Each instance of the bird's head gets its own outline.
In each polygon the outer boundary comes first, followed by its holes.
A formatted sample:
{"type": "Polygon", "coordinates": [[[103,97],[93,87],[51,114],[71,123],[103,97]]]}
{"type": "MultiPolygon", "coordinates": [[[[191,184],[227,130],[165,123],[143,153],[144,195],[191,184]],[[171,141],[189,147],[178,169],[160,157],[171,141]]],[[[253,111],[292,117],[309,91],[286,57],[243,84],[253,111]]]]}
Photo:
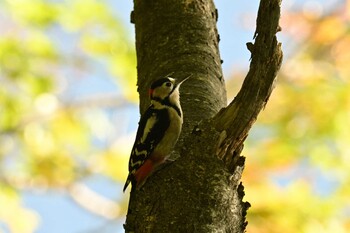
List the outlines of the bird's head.
{"type": "Polygon", "coordinates": [[[186,78],[179,82],[173,78],[169,77],[165,77],[167,78],[162,78],[157,80],[153,82],[149,90],[149,95],[151,100],[162,101],[168,99],[171,101],[173,98],[178,99],[179,93],[179,88],[181,84],[189,78],[189,77],[186,78]]]}

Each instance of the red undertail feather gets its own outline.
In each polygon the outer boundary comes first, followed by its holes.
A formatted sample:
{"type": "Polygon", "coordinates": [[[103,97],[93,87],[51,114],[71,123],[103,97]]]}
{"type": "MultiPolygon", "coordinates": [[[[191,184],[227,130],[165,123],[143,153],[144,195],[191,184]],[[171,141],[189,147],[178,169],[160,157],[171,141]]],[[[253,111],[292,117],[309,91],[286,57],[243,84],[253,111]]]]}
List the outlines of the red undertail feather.
{"type": "Polygon", "coordinates": [[[124,192],[130,183],[132,183],[132,185],[135,185],[135,188],[138,189],[145,183],[147,179],[156,169],[160,164],[164,163],[165,159],[165,157],[161,156],[156,156],[154,153],[150,158],[146,160],[142,166],[133,174],[129,174],[129,175],[123,189],[124,192]]]}
{"type": "Polygon", "coordinates": [[[154,163],[151,159],[147,159],[144,164],[138,169],[134,175],[136,182],[136,188],[139,188],[146,180],[149,175],[153,172],[154,167],[154,163]]]}

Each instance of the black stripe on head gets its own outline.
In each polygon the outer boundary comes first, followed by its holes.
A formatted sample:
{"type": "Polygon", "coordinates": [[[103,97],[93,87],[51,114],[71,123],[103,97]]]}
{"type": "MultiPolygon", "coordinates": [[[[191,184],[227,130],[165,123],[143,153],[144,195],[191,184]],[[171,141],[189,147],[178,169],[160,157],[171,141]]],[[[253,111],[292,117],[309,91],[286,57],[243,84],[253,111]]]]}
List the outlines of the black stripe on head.
{"type": "Polygon", "coordinates": [[[167,82],[171,81],[167,78],[163,78],[159,79],[152,83],[151,87],[149,88],[154,89],[161,86],[166,82],[167,82]]]}

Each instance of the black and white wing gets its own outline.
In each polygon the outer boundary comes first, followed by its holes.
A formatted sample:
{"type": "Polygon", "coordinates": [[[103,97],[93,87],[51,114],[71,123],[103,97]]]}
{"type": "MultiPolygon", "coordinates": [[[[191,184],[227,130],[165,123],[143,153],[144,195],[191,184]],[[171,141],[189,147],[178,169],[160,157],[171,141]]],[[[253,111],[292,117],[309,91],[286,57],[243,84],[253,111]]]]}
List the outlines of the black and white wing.
{"type": "Polygon", "coordinates": [[[140,168],[149,157],[152,153],[155,148],[159,143],[163,137],[170,124],[169,115],[167,109],[154,109],[151,105],[147,110],[142,116],[140,120],[138,129],[134,145],[130,156],[129,163],[129,175],[126,182],[123,190],[125,191],[130,182],[134,182],[134,175],[136,171],[140,168]]]}

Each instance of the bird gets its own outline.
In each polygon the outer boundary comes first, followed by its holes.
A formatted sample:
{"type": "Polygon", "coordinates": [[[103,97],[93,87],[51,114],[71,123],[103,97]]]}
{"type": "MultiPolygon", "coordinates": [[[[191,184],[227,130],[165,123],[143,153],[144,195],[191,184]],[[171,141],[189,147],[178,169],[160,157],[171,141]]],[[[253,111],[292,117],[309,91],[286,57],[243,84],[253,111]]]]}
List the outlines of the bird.
{"type": "Polygon", "coordinates": [[[133,191],[134,188],[139,189],[145,183],[147,179],[155,170],[157,168],[167,160],[177,141],[181,132],[183,121],[183,114],[180,102],[180,94],[179,89],[182,83],[186,81],[191,76],[189,76],[179,82],[171,77],[164,77],[157,80],[152,83],[149,90],[150,105],[141,117],[140,120],[134,144],[131,153],[129,161],[129,173],[123,189],[123,193],[131,182],[133,191]]]}

